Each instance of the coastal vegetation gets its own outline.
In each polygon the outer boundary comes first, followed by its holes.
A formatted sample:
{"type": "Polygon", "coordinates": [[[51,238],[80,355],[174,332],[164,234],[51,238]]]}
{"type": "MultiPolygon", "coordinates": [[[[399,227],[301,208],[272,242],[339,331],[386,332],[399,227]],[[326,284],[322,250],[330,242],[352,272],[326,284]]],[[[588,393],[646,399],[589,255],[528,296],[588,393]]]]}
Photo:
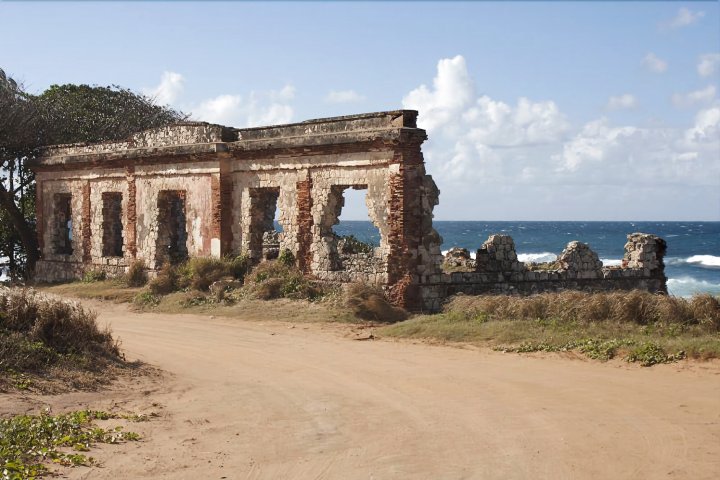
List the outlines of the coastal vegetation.
{"type": "Polygon", "coordinates": [[[57,415],[44,411],[37,415],[20,415],[6,419],[0,419],[0,479],[5,480],[31,479],[42,476],[54,474],[46,464],[50,462],[65,466],[94,465],[96,460],[85,454],[98,443],[113,444],[140,440],[139,434],[129,431],[125,431],[121,425],[107,428],[98,426],[96,422],[122,418],[128,418],[102,411],[81,410],[57,415]]]}
{"type": "Polygon", "coordinates": [[[471,296],[459,295],[450,300],[440,314],[412,316],[389,303],[382,289],[370,285],[354,284],[339,287],[309,279],[293,266],[293,262],[284,251],[278,260],[263,262],[253,268],[244,256],[217,259],[197,258],[176,266],[166,265],[145,288],[130,287],[127,278],[86,283],[78,282],[50,287],[50,291],[88,298],[100,298],[133,303],[137,309],[169,313],[193,312],[232,317],[241,316],[259,320],[279,319],[291,322],[352,322],[375,326],[376,336],[419,339],[430,342],[475,344],[506,352],[577,352],[592,359],[605,360],[621,358],[647,366],[686,358],[703,359],[720,358],[720,300],[707,294],[684,298],[638,291],[592,292],[568,291],[525,296],[493,295],[471,296]],[[297,302],[304,302],[304,308],[297,308],[297,302]]]}
{"type": "Polygon", "coordinates": [[[0,287],[0,390],[12,389],[53,391],[71,388],[92,388],[109,380],[115,371],[126,366],[118,345],[109,330],[98,327],[95,313],[86,309],[76,302],[62,301],[32,289],[0,287]]]}
{"type": "Polygon", "coordinates": [[[25,167],[25,163],[36,156],[44,145],[120,140],[142,130],[163,126],[186,119],[187,115],[165,106],[156,105],[154,99],[119,86],[53,85],[40,94],[32,94],[0,68],[0,259],[7,259],[10,277],[17,280],[32,277],[35,263],[39,257],[35,227],[35,182],[33,172],[25,167]]]}
{"type": "Polygon", "coordinates": [[[558,352],[575,351],[595,359],[606,360],[619,356],[629,361],[649,365],[677,360],[685,357],[703,359],[720,358],[720,300],[709,295],[697,295],[689,299],[638,291],[593,293],[567,291],[526,296],[487,295],[481,296],[456,296],[446,306],[442,313],[435,315],[421,315],[383,329],[380,333],[388,337],[421,339],[439,342],[466,342],[489,346],[497,350],[508,352],[558,352]]]}

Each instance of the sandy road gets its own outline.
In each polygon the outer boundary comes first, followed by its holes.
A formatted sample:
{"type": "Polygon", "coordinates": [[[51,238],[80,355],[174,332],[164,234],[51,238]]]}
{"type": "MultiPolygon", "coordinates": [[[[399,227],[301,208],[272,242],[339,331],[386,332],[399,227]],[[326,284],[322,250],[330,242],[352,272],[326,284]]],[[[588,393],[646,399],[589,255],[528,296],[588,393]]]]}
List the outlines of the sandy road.
{"type": "Polygon", "coordinates": [[[720,478],[720,367],[717,363],[643,368],[553,357],[535,358],[477,350],[380,341],[355,341],[341,336],[339,328],[252,322],[187,315],[134,314],[121,305],[100,304],[100,320],[109,322],[130,358],[137,358],[170,372],[163,381],[142,391],[120,391],[76,396],[74,401],[101,405],[116,401],[128,408],[161,411],[160,418],[132,426],[146,436],[142,443],[103,447],[94,454],[105,467],[70,471],[71,478],[383,479],[521,479],[720,478]]]}

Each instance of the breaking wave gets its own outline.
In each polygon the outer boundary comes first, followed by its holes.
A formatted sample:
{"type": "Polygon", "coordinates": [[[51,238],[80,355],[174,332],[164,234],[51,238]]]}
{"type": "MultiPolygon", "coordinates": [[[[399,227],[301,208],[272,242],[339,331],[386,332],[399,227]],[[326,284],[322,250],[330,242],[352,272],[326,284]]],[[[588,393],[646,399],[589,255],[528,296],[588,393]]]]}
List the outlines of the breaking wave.
{"type": "Polygon", "coordinates": [[[536,263],[553,262],[557,260],[557,255],[553,253],[547,252],[540,253],[522,253],[518,254],[518,261],[526,263],[531,262],[536,263]]]}
{"type": "Polygon", "coordinates": [[[607,267],[612,266],[621,266],[623,260],[619,259],[606,259],[602,258],[604,259],[599,259],[602,261],[603,265],[607,267]]]}
{"type": "Polygon", "coordinates": [[[680,297],[688,297],[698,293],[708,293],[714,295],[720,294],[720,284],[713,283],[703,280],[698,280],[689,276],[684,276],[677,278],[670,278],[667,282],[668,293],[680,297]]]}
{"type": "Polygon", "coordinates": [[[692,264],[696,264],[702,267],[713,268],[720,268],[720,257],[711,255],[694,255],[684,260],[688,263],[692,264]]]}

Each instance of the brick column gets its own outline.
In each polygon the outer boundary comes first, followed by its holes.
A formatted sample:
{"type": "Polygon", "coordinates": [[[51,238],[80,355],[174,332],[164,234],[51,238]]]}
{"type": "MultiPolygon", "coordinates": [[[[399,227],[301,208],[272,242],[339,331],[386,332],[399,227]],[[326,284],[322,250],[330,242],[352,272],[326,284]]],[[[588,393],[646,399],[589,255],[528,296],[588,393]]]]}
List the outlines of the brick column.
{"type": "Polygon", "coordinates": [[[298,214],[297,218],[298,230],[297,243],[298,241],[297,262],[298,267],[304,274],[310,274],[312,258],[311,246],[313,241],[312,232],[313,221],[312,210],[312,180],[309,170],[308,172],[307,179],[296,183],[297,193],[297,198],[298,214]]]}
{"type": "Polygon", "coordinates": [[[136,192],[135,171],[134,166],[128,166],[126,169],[126,177],[128,188],[127,210],[126,215],[127,226],[125,232],[126,251],[129,256],[134,259],[137,255],[136,232],[137,225],[136,198],[136,192]]]}
{"type": "Polygon", "coordinates": [[[91,263],[91,218],[90,187],[90,182],[86,181],[83,186],[82,211],[82,221],[81,225],[82,229],[82,247],[83,251],[82,255],[83,263],[87,264],[91,263]]]}

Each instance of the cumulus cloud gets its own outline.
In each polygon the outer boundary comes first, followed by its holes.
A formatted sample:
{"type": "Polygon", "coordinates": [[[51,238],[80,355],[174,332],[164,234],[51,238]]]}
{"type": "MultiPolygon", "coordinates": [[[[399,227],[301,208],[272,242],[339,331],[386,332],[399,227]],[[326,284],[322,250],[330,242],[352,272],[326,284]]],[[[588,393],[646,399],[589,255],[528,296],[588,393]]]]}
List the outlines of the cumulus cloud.
{"type": "Polygon", "coordinates": [[[184,77],[178,73],[170,71],[165,71],[161,76],[160,83],[155,87],[142,89],[144,94],[153,98],[161,105],[168,105],[175,102],[184,89],[184,77]]]}
{"type": "Polygon", "coordinates": [[[617,96],[611,96],[608,101],[606,108],[610,110],[631,109],[637,107],[637,101],[636,97],[631,94],[626,94],[621,95],[617,96]]]}
{"type": "Polygon", "coordinates": [[[492,183],[507,174],[527,176],[528,170],[524,170],[533,154],[561,141],[568,128],[567,120],[553,101],[534,101],[521,96],[513,105],[484,95],[477,96],[474,82],[469,73],[465,60],[462,55],[438,61],[436,74],[431,87],[424,84],[410,91],[402,100],[403,108],[419,110],[418,125],[429,132],[431,141],[424,149],[426,158],[433,172],[444,182],[459,184],[470,182],[492,183]]]}
{"type": "Polygon", "coordinates": [[[684,138],[688,147],[701,148],[705,148],[714,151],[715,163],[717,163],[717,153],[720,148],[720,104],[715,104],[714,106],[701,110],[696,114],[694,125],[685,131],[684,138]]]}
{"type": "Polygon", "coordinates": [[[707,77],[713,75],[717,71],[720,64],[720,53],[710,53],[701,55],[697,67],[698,74],[702,77],[707,77]]]}
{"type": "Polygon", "coordinates": [[[203,101],[193,109],[193,118],[198,120],[238,127],[249,127],[287,123],[292,120],[293,108],[280,100],[291,98],[294,94],[294,88],[291,94],[287,87],[280,91],[252,92],[245,98],[240,95],[225,94],[203,101]]]}
{"type": "Polygon", "coordinates": [[[337,91],[333,90],[328,93],[325,98],[325,101],[329,103],[334,103],[338,104],[343,103],[354,103],[362,101],[366,98],[353,90],[347,90],[337,91]]]}
{"type": "MultiPolygon", "coordinates": [[[[648,204],[662,205],[663,211],[680,218],[690,204],[681,208],[668,199],[670,190],[673,197],[693,198],[691,205],[716,203],[720,164],[717,160],[720,138],[720,107],[717,102],[699,111],[692,125],[683,128],[647,127],[614,124],[607,118],[599,118],[572,127],[558,105],[551,100],[535,101],[522,96],[513,102],[498,100],[487,94],[478,94],[463,56],[439,60],[436,75],[431,84],[422,84],[403,97],[403,108],[419,110],[418,125],[428,131],[429,139],[423,147],[428,171],[435,177],[443,193],[437,214],[446,218],[503,218],[517,218],[521,211],[524,218],[617,218],[618,213],[639,218],[659,218],[646,210],[648,204]],[[552,208],[554,213],[549,213],[542,208],[552,208]]],[[[609,98],[608,108],[632,108],[638,102],[631,93],[609,98]]],[[[703,216],[716,214],[706,211],[703,216]]]]}
{"type": "Polygon", "coordinates": [[[715,99],[716,93],[716,88],[714,85],[710,85],[705,88],[683,94],[675,94],[671,97],[674,105],[681,108],[688,107],[698,104],[705,104],[710,103],[715,99]]]}
{"type": "Polygon", "coordinates": [[[686,27],[698,22],[701,18],[705,16],[705,12],[701,11],[693,11],[684,7],[679,9],[675,16],[670,20],[662,24],[661,27],[665,29],[677,29],[686,27]]]}
{"type": "Polygon", "coordinates": [[[666,71],[668,67],[667,62],[661,59],[651,52],[649,53],[642,59],[641,64],[646,68],[651,71],[655,73],[662,73],[666,71]]]}

